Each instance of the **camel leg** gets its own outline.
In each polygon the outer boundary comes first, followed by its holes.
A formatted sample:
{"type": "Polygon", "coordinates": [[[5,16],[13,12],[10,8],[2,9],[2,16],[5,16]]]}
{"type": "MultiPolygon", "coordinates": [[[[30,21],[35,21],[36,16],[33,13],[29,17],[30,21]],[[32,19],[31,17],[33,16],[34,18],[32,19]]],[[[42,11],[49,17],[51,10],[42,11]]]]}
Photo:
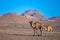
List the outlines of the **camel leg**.
{"type": "Polygon", "coordinates": [[[35,28],[34,31],[34,36],[37,34],[39,37],[38,29],[35,28]]]}
{"type": "Polygon", "coordinates": [[[34,35],[32,36],[35,36],[35,28],[33,29],[34,31],[34,35]]]}
{"type": "Polygon", "coordinates": [[[40,34],[41,32],[40,36],[42,36],[42,30],[43,29],[39,28],[40,30],[40,34]]]}
{"type": "Polygon", "coordinates": [[[40,29],[36,28],[35,32],[38,37],[39,35],[39,30],[40,29]]]}

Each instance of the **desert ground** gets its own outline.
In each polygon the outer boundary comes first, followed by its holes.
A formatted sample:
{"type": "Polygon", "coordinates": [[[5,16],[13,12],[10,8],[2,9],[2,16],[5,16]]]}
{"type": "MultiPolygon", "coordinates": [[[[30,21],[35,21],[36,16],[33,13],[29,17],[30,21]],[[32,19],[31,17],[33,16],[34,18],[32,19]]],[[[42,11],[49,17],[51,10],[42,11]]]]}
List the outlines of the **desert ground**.
{"type": "Polygon", "coordinates": [[[33,29],[31,28],[29,28],[16,26],[11,27],[13,26],[8,27],[6,26],[7,27],[2,26],[2,28],[0,25],[0,40],[60,40],[60,31],[56,30],[58,31],[55,31],[55,28],[53,32],[47,32],[43,30],[42,36],[33,36],[33,29]]]}

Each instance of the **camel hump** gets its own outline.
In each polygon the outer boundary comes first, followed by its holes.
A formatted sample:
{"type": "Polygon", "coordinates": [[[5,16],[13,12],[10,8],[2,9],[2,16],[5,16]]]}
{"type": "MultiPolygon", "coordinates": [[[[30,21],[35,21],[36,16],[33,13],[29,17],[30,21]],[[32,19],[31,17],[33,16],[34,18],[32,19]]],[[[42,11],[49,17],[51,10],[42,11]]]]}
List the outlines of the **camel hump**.
{"type": "Polygon", "coordinates": [[[49,24],[48,29],[52,29],[52,25],[51,27],[49,24]]]}
{"type": "Polygon", "coordinates": [[[34,23],[34,24],[36,28],[40,28],[41,27],[41,23],[38,21],[34,23]]]}
{"type": "Polygon", "coordinates": [[[53,30],[53,28],[50,24],[47,28],[48,28],[48,32],[49,31],[53,30]]]}

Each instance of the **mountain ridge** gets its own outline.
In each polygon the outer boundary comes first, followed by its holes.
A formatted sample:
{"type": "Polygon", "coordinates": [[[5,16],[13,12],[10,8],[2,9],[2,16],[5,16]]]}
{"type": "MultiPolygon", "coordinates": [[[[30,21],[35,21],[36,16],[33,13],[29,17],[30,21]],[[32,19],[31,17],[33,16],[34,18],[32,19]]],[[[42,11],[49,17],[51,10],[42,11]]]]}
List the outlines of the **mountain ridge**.
{"type": "Polygon", "coordinates": [[[25,24],[27,22],[28,23],[30,21],[36,21],[37,20],[41,22],[42,23],[47,25],[48,24],[54,25],[57,26],[55,25],[60,26],[60,16],[53,17],[51,18],[47,18],[42,15],[42,13],[41,13],[37,10],[28,10],[23,13],[25,14],[20,15],[16,13],[11,13],[5,14],[2,16],[0,16],[0,23],[4,23],[6,21],[8,24],[10,20],[10,24],[11,22],[16,23],[20,23],[25,24]]]}

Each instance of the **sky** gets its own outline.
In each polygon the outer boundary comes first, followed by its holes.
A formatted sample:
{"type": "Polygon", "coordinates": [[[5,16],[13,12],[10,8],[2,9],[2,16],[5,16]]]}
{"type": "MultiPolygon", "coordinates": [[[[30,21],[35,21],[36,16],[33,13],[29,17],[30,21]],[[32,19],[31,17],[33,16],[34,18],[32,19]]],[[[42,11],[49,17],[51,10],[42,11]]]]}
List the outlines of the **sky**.
{"type": "Polygon", "coordinates": [[[18,14],[22,14],[23,13],[27,10],[34,10],[35,9],[41,12],[41,14],[48,18],[50,18],[56,16],[60,16],[60,0],[0,0],[0,15],[2,15],[10,12],[14,13],[12,12],[17,12],[18,14]]]}

